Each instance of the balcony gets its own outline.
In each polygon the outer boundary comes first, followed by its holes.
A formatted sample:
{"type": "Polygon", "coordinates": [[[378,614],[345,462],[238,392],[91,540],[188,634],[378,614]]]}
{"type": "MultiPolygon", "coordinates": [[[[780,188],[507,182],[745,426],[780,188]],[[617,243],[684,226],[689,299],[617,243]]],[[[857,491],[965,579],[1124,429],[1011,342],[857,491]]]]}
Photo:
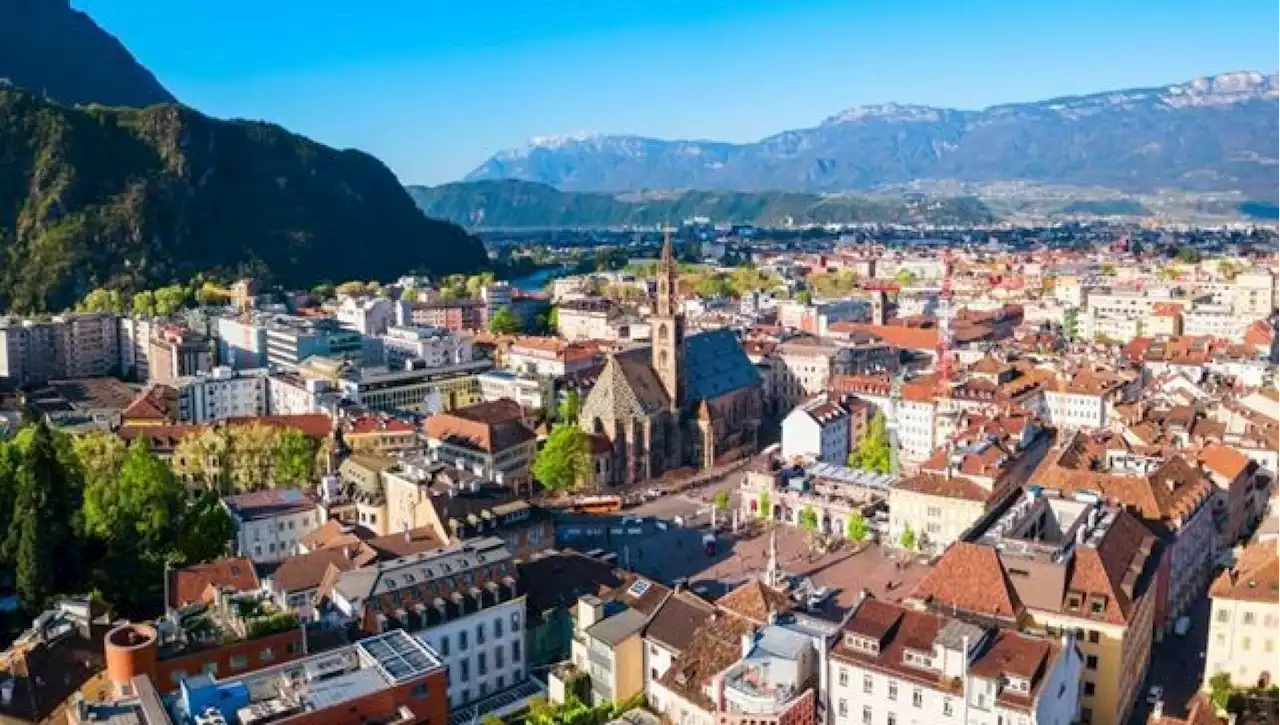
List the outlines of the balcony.
{"type": "Polygon", "coordinates": [[[770,681],[766,672],[750,667],[740,667],[726,675],[724,692],[726,711],[733,713],[768,715],[778,713],[802,690],[793,683],[782,683],[770,681]]]}

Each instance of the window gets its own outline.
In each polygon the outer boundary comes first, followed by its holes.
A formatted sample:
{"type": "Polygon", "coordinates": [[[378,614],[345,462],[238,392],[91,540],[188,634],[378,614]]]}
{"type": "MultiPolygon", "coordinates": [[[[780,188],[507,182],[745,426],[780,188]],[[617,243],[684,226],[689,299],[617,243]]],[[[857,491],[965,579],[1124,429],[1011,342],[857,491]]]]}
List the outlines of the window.
{"type": "Polygon", "coordinates": [[[201,669],[202,673],[216,676],[218,670],[218,666],[216,662],[209,662],[202,665],[201,669]]]}
{"type": "Polygon", "coordinates": [[[913,706],[918,708],[922,707],[923,701],[923,696],[922,691],[918,688],[914,688],[912,695],[912,702],[913,706]]]}
{"type": "Polygon", "coordinates": [[[248,657],[245,655],[233,655],[229,661],[229,665],[232,670],[242,669],[248,666],[248,657]]]}
{"type": "Polygon", "coordinates": [[[1080,713],[1080,721],[1082,725],[1092,725],[1092,712],[1091,708],[1081,708],[1080,713]]]}
{"type": "Polygon", "coordinates": [[[1251,637],[1243,637],[1241,642],[1242,650],[1247,651],[1251,649],[1251,637]]]}
{"type": "Polygon", "coordinates": [[[1255,622],[1255,613],[1250,611],[1246,611],[1243,615],[1243,624],[1247,626],[1252,626],[1255,622]]]}
{"type": "Polygon", "coordinates": [[[503,690],[505,687],[505,680],[504,676],[500,675],[496,677],[495,689],[499,691],[503,690]]]}
{"type": "Polygon", "coordinates": [[[475,639],[477,646],[482,646],[485,642],[485,627],[481,624],[477,624],[476,629],[476,635],[475,639]]]}
{"type": "Polygon", "coordinates": [[[847,716],[847,702],[845,698],[840,698],[838,702],[838,716],[843,717],[847,716]]]}
{"type": "Polygon", "coordinates": [[[412,696],[419,699],[426,699],[428,692],[428,686],[425,682],[414,686],[411,691],[412,696]]]}
{"type": "Polygon", "coordinates": [[[840,686],[848,686],[848,670],[845,668],[840,668],[838,678],[840,686]]]}
{"type": "Polygon", "coordinates": [[[520,629],[520,614],[517,612],[513,612],[511,616],[511,627],[512,631],[516,631],[520,629]]]}
{"type": "Polygon", "coordinates": [[[863,692],[868,694],[873,692],[873,678],[869,675],[864,675],[863,680],[863,692]]]}
{"type": "Polygon", "coordinates": [[[890,681],[888,685],[888,699],[897,701],[898,687],[896,681],[890,681]]]}
{"type": "Polygon", "coordinates": [[[943,702],[942,712],[944,716],[951,716],[953,713],[953,707],[952,702],[949,698],[945,698],[943,702]]]}
{"type": "Polygon", "coordinates": [[[485,652],[478,653],[476,658],[477,668],[477,673],[479,676],[483,676],[487,674],[487,657],[485,652]]]}
{"type": "Polygon", "coordinates": [[[870,706],[864,705],[862,712],[862,723],[865,725],[871,725],[873,720],[873,716],[872,711],[870,706]]]}
{"type": "Polygon", "coordinates": [[[886,716],[886,725],[897,725],[896,714],[891,712],[886,716]]]}
{"type": "Polygon", "coordinates": [[[499,638],[503,636],[503,632],[504,628],[502,618],[496,618],[493,623],[493,633],[495,638],[499,638]]]}
{"type": "Polygon", "coordinates": [[[449,656],[450,641],[449,637],[446,633],[441,639],[439,645],[439,651],[442,656],[449,656]]]}
{"type": "Polygon", "coordinates": [[[468,647],[468,641],[467,632],[464,630],[458,632],[458,651],[466,651],[468,647]]]}
{"type": "Polygon", "coordinates": [[[1230,620],[1230,614],[1228,610],[1224,609],[1220,609],[1217,614],[1216,618],[1219,623],[1228,623],[1230,620]]]}
{"type": "Polygon", "coordinates": [[[1096,689],[1096,684],[1090,681],[1084,681],[1083,694],[1086,696],[1094,696],[1096,689]]]}
{"type": "Polygon", "coordinates": [[[512,658],[513,663],[518,663],[521,659],[521,644],[519,640],[511,642],[512,658]]]}
{"type": "Polygon", "coordinates": [[[1096,670],[1098,663],[1098,659],[1096,655],[1088,655],[1086,658],[1085,665],[1087,669],[1092,670],[1096,670]]]}
{"type": "Polygon", "coordinates": [[[1100,637],[1100,633],[1095,630],[1090,630],[1088,633],[1088,642],[1095,644],[1099,642],[1100,637]]]}
{"type": "Polygon", "coordinates": [[[459,661],[459,680],[462,682],[468,682],[470,677],[470,664],[469,660],[464,659],[459,661]]]}
{"type": "Polygon", "coordinates": [[[495,668],[499,669],[505,666],[505,649],[499,647],[494,650],[494,664],[495,668]]]}
{"type": "Polygon", "coordinates": [[[259,658],[260,662],[264,663],[268,663],[274,661],[274,651],[270,648],[266,648],[259,652],[259,658]]]}

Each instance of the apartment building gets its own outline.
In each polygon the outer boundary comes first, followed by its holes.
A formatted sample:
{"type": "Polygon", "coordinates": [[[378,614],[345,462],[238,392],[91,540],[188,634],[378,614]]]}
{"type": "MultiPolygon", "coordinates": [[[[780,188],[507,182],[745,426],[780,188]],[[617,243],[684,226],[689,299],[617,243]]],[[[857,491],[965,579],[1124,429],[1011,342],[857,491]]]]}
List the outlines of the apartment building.
{"type": "Polygon", "coordinates": [[[267,324],[266,317],[251,315],[219,316],[215,322],[219,363],[238,369],[253,369],[265,367],[268,363],[267,324]]]}
{"type": "Polygon", "coordinates": [[[514,400],[524,408],[540,411],[548,411],[554,409],[555,391],[555,381],[550,378],[519,374],[505,370],[493,370],[477,376],[481,402],[492,402],[504,399],[514,400]]]}
{"type": "Polygon", "coordinates": [[[848,457],[850,448],[850,414],[842,406],[829,400],[827,394],[823,392],[792,410],[782,421],[782,454],[784,459],[806,459],[820,461],[839,466],[844,465],[848,457]]]}
{"type": "Polygon", "coordinates": [[[1234,313],[1250,321],[1267,318],[1277,308],[1277,283],[1275,274],[1270,270],[1259,268],[1252,268],[1242,272],[1233,279],[1201,284],[1197,290],[1209,294],[1215,303],[1230,307],[1234,313]]]}
{"type": "Polygon", "coordinates": [[[498,538],[480,538],[462,544],[384,562],[377,566],[342,571],[322,586],[319,597],[325,603],[323,618],[336,626],[354,626],[361,631],[374,634],[403,630],[419,643],[438,653],[448,669],[448,701],[454,710],[518,686],[526,681],[525,654],[525,596],[520,590],[515,562],[498,538]]]}
{"type": "Polygon", "coordinates": [[[334,313],[338,322],[364,336],[376,337],[385,334],[389,328],[405,317],[408,308],[408,304],[382,297],[344,297],[334,313]]]}
{"type": "Polygon", "coordinates": [[[553,377],[561,377],[586,370],[599,365],[601,361],[594,347],[564,341],[556,337],[520,337],[513,341],[507,350],[506,359],[506,367],[520,373],[553,377]]]}
{"type": "Polygon", "coordinates": [[[1216,552],[1221,550],[1220,535],[1227,518],[1224,497],[1218,496],[1209,478],[1179,454],[1127,445],[1122,437],[1109,434],[1088,435],[1076,432],[1050,451],[1030,477],[1028,483],[1062,495],[1088,497],[1127,509],[1160,538],[1164,573],[1162,598],[1156,612],[1156,629],[1172,627],[1175,619],[1203,596],[1214,566],[1216,552]]]}
{"type": "Polygon", "coordinates": [[[332,378],[347,399],[375,411],[423,414],[452,410],[472,404],[479,400],[478,375],[491,370],[494,364],[486,360],[432,368],[401,370],[374,367],[350,368],[332,378]]]}
{"type": "Polygon", "coordinates": [[[863,597],[843,626],[840,638],[830,653],[828,680],[832,709],[827,720],[834,725],[879,725],[883,723],[917,723],[969,725],[1071,725],[1080,711],[1080,684],[1084,666],[1072,632],[1064,632],[1059,639],[1033,637],[1012,630],[978,624],[863,597]]]}
{"type": "Polygon", "coordinates": [[[1119,508],[1033,489],[989,513],[963,540],[953,544],[908,597],[909,605],[939,614],[966,617],[1056,638],[1072,632],[1083,659],[1078,722],[1087,725],[1121,725],[1127,721],[1147,673],[1159,594],[1157,582],[1161,565],[1157,540],[1136,517],[1119,508]]]}
{"type": "Polygon", "coordinates": [[[385,363],[390,369],[403,369],[414,367],[434,368],[472,362],[472,336],[468,333],[453,333],[443,328],[403,326],[389,326],[380,337],[385,363]],[[410,365],[411,361],[419,364],[410,365]]]}
{"type": "Polygon", "coordinates": [[[839,346],[813,338],[800,338],[786,341],[778,345],[774,354],[774,377],[776,398],[780,409],[789,410],[797,406],[802,400],[827,390],[834,368],[835,359],[840,350],[839,346]]]}
{"type": "Polygon", "coordinates": [[[411,325],[443,328],[455,333],[467,331],[476,332],[485,330],[487,325],[486,304],[481,300],[468,299],[454,300],[437,299],[430,302],[411,304],[409,319],[411,325]]]}
{"type": "Polygon", "coordinates": [[[620,314],[611,301],[603,298],[580,298],[582,299],[564,300],[557,302],[557,334],[569,342],[588,340],[607,340],[616,338],[612,323],[620,314]]]}
{"type": "Polygon", "coordinates": [[[271,413],[275,415],[293,415],[322,413],[335,411],[343,395],[332,380],[323,378],[305,377],[294,371],[273,371],[266,376],[267,394],[271,413]]]}
{"type": "Polygon", "coordinates": [[[121,365],[121,374],[127,378],[139,381],[149,381],[149,368],[150,346],[154,330],[160,326],[150,318],[122,316],[119,320],[119,330],[121,365]]]}
{"type": "Polygon", "coordinates": [[[1120,398],[1129,381],[1119,375],[1087,369],[1083,369],[1073,374],[1058,377],[1043,387],[1043,411],[1052,425],[1064,428],[1104,428],[1109,421],[1111,408],[1120,398]]]}
{"type": "MultiPolygon", "coordinates": [[[[590,697],[594,703],[621,702],[645,691],[645,646],[643,631],[655,613],[671,593],[669,588],[643,577],[630,576],[616,589],[604,596],[590,595],[578,599],[570,660],[575,671],[587,675],[590,682],[590,697]]],[[[553,682],[551,689],[554,694],[557,688],[553,682]]]]}
{"type": "Polygon", "coordinates": [[[536,449],[536,436],[523,420],[523,411],[512,401],[498,401],[490,403],[479,403],[432,416],[426,422],[424,429],[428,450],[433,460],[448,463],[491,482],[508,487],[515,492],[532,491],[530,468],[536,449]]]}
{"type": "Polygon", "coordinates": [[[61,315],[47,321],[0,319],[0,381],[12,389],[45,384],[51,380],[113,376],[120,372],[121,360],[118,316],[102,313],[61,315]]]}
{"type": "Polygon", "coordinates": [[[266,329],[267,360],[269,364],[285,368],[294,368],[309,358],[316,356],[348,360],[362,360],[364,353],[363,340],[359,332],[342,327],[335,318],[308,318],[279,316],[266,329]]]}
{"type": "Polygon", "coordinates": [[[220,365],[208,372],[173,379],[171,386],[177,391],[179,421],[186,423],[202,424],[232,418],[265,416],[269,411],[269,391],[267,371],[262,369],[239,371],[220,365]]]}
{"type": "Polygon", "coordinates": [[[153,325],[151,337],[147,344],[146,364],[147,368],[147,381],[155,383],[172,384],[181,378],[210,372],[215,366],[217,359],[217,350],[214,340],[187,328],[175,325],[153,325]]]}
{"type": "Polygon", "coordinates": [[[257,564],[275,563],[301,552],[299,545],[300,539],[320,527],[326,520],[325,508],[309,494],[293,489],[255,491],[226,497],[221,500],[231,518],[235,532],[233,542],[236,555],[249,558],[257,564]]]}
{"type": "Polygon", "coordinates": [[[1277,552],[1277,542],[1273,540],[1250,544],[1243,549],[1233,566],[1219,575],[1209,591],[1212,607],[1207,651],[1205,657],[1204,689],[1209,690],[1209,682],[1215,675],[1226,673],[1236,687],[1266,686],[1275,683],[1280,621],[1280,559],[1277,552]]]}

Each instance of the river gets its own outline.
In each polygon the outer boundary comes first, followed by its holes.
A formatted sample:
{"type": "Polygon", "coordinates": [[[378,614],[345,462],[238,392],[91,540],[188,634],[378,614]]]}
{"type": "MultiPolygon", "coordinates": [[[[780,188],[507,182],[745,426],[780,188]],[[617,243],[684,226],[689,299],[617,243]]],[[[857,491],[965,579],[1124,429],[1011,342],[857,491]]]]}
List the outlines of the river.
{"type": "Polygon", "coordinates": [[[509,280],[508,281],[511,286],[529,292],[535,292],[543,290],[551,281],[568,273],[568,267],[561,266],[543,268],[529,274],[509,280]]]}

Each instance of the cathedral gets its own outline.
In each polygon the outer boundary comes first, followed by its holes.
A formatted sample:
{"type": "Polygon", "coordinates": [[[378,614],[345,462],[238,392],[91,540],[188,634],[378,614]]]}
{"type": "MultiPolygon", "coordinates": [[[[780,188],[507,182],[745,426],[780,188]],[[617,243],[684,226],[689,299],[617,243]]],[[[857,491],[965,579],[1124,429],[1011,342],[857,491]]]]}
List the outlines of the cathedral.
{"type": "Polygon", "coordinates": [[[615,486],[641,482],[683,467],[704,469],[755,453],[762,412],[762,395],[760,377],[731,330],[719,329],[686,337],[678,292],[678,266],[669,239],[664,245],[658,267],[656,311],[651,319],[652,345],[610,354],[600,375],[583,403],[578,422],[584,431],[608,442],[606,481],[615,486]]]}

